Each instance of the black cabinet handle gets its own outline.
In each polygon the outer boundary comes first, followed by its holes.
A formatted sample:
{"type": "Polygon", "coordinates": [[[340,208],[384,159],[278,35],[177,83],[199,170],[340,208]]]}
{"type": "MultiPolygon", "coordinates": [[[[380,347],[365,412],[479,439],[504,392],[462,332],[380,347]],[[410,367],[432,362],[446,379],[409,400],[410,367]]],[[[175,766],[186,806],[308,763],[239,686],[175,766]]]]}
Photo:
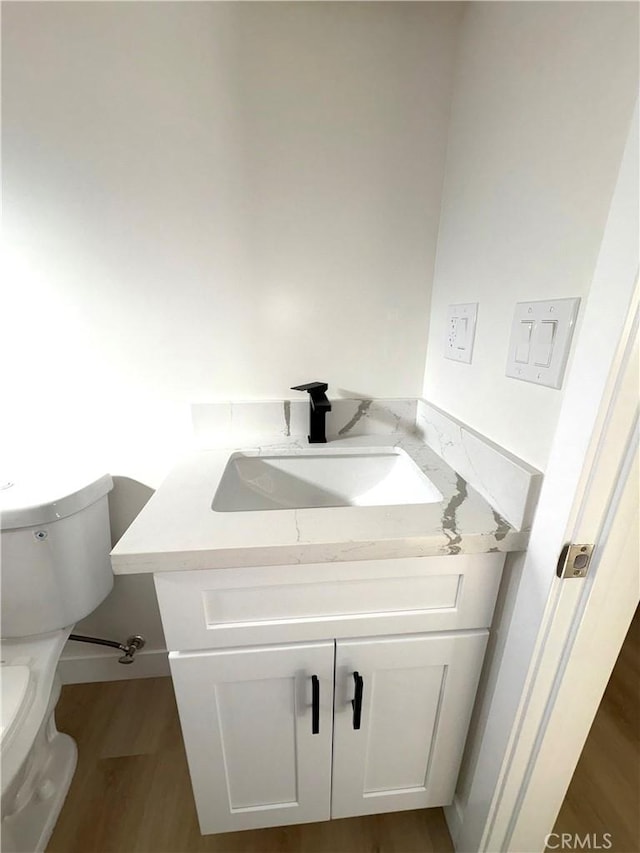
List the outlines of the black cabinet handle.
{"type": "Polygon", "coordinates": [[[312,675],[312,734],[319,734],[319,728],[320,698],[320,688],[319,679],[316,675],[312,675]]]}
{"type": "Polygon", "coordinates": [[[353,730],[359,730],[361,726],[362,700],[363,696],[363,679],[356,670],[353,675],[355,686],[355,691],[354,698],[351,702],[353,709],[353,730]]]}

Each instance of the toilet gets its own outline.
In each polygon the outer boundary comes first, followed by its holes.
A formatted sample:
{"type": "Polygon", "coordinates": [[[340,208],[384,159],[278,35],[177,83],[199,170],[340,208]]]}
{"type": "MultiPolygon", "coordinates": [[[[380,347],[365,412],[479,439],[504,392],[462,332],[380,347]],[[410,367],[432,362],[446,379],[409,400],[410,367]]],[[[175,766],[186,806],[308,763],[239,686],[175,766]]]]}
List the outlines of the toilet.
{"type": "Polygon", "coordinates": [[[1,675],[1,810],[3,853],[31,853],[44,850],[54,827],[75,770],[77,751],[74,739],[57,731],[53,713],[60,693],[60,681],[56,674],[57,663],[74,624],[95,609],[112,590],[113,578],[109,557],[110,547],[108,492],[114,487],[110,475],[93,476],[67,470],[56,475],[37,469],[0,482],[1,675]]]}

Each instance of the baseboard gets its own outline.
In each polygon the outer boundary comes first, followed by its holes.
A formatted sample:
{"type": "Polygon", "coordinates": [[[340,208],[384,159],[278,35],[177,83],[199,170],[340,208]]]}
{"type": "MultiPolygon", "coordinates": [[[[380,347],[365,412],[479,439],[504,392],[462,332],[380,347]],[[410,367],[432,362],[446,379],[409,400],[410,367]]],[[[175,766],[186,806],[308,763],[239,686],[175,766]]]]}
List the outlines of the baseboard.
{"type": "Polygon", "coordinates": [[[162,649],[153,649],[139,651],[131,664],[118,664],[118,654],[115,649],[112,653],[98,652],[91,652],[85,655],[62,657],[58,665],[58,673],[63,684],[68,684],[109,681],[157,677],[170,675],[167,650],[162,649]]]}
{"type": "Polygon", "coordinates": [[[454,796],[452,804],[443,808],[450,835],[455,849],[457,850],[457,843],[462,829],[463,817],[460,802],[457,796],[454,796]]]}

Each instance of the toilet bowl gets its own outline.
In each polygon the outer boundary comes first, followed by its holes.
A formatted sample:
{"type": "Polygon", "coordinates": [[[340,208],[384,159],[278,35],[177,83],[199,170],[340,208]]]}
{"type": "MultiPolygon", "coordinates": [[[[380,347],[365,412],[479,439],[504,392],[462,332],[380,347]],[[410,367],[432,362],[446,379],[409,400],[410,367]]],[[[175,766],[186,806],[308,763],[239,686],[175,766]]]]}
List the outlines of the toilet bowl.
{"type": "Polygon", "coordinates": [[[78,752],[73,738],[57,731],[54,714],[61,687],[55,670],[74,623],[88,614],[104,599],[114,585],[109,559],[110,544],[107,493],[112,487],[111,477],[90,478],[78,476],[38,477],[38,471],[32,478],[16,479],[14,484],[0,490],[0,569],[2,584],[1,688],[2,692],[0,742],[2,768],[1,789],[2,843],[3,853],[31,853],[44,850],[59,815],[75,769],[78,752]]]}
{"type": "Polygon", "coordinates": [[[0,747],[2,759],[2,834],[4,851],[27,851],[44,849],[64,801],[76,764],[77,749],[72,738],[57,731],[54,718],[54,710],[60,691],[59,681],[56,677],[56,666],[70,630],[64,630],[27,640],[2,640],[2,665],[0,673],[2,692],[2,730],[0,734],[0,747]]]}

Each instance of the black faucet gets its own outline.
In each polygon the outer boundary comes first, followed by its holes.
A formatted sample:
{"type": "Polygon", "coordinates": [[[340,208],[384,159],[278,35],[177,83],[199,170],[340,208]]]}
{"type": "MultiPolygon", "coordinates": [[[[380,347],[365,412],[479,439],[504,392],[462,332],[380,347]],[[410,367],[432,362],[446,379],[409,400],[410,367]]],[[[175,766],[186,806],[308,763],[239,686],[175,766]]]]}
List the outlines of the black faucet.
{"type": "Polygon", "coordinates": [[[327,412],[331,411],[331,403],[326,396],[326,392],[329,384],[320,382],[312,382],[298,386],[293,386],[290,390],[307,391],[310,396],[310,407],[309,432],[308,439],[309,443],[326,443],[325,422],[325,417],[327,412]]]}

